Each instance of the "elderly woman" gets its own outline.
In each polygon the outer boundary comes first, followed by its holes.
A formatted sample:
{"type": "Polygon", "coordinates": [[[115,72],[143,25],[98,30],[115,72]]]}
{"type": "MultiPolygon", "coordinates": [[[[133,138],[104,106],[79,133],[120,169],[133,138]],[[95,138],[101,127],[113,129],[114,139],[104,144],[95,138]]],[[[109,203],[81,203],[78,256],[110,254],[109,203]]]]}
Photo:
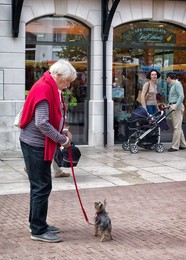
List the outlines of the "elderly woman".
{"type": "Polygon", "coordinates": [[[63,239],[56,233],[60,233],[60,229],[56,227],[48,225],[46,221],[47,217],[48,203],[48,199],[52,188],[51,165],[57,145],[58,143],[64,147],[68,147],[72,139],[71,133],[63,129],[65,122],[65,103],[61,91],[70,86],[70,82],[74,81],[76,77],[76,71],[72,65],[68,61],[60,59],[50,67],[49,71],[46,71],[43,75],[32,87],[26,99],[23,109],[20,126],[21,130],[20,137],[20,143],[30,183],[30,209],[29,218],[31,237],[34,240],[38,240],[48,242],[59,242],[63,239]]]}
{"type": "Polygon", "coordinates": [[[146,109],[149,114],[153,114],[157,112],[159,110],[156,97],[157,93],[157,80],[160,76],[160,74],[157,70],[153,69],[147,73],[146,77],[148,80],[143,86],[141,96],[141,101],[142,107],[146,109]]]}

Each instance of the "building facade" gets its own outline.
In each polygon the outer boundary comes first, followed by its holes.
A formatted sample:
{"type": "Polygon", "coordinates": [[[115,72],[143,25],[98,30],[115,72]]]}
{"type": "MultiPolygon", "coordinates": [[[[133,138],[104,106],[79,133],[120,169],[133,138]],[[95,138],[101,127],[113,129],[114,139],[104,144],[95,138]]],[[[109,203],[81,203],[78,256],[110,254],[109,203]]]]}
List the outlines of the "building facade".
{"type": "MultiPolygon", "coordinates": [[[[73,82],[68,92],[64,93],[68,107],[67,118],[76,143],[94,146],[113,145],[124,140],[126,136],[126,121],[131,111],[135,108],[137,92],[144,82],[147,71],[152,67],[158,69],[161,73],[159,84],[159,94],[166,104],[168,93],[168,87],[165,80],[166,71],[175,71],[183,85],[186,94],[186,1],[150,0],[126,0],[104,1],[98,0],[92,1],[76,0],[23,0],[21,8],[20,19],[14,19],[13,6],[20,1],[0,0],[0,124],[1,143],[0,150],[13,149],[19,149],[19,129],[14,126],[14,118],[20,110],[27,94],[33,83],[59,58],[67,58],[77,70],[78,74],[77,80],[73,82]],[[18,33],[13,30],[17,22],[18,33]],[[108,13],[114,15],[109,17],[108,13]]],[[[171,126],[169,132],[163,134],[164,140],[169,141],[171,137],[171,126]]]]}

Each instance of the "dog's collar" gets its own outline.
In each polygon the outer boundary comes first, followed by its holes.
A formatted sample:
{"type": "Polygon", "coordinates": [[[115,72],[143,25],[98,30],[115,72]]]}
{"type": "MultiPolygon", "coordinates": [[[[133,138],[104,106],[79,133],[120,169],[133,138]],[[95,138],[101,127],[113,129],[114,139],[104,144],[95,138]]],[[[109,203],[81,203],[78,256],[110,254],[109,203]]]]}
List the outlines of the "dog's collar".
{"type": "Polygon", "coordinates": [[[103,214],[104,210],[101,211],[96,213],[97,218],[98,217],[102,214],[103,214]]]}

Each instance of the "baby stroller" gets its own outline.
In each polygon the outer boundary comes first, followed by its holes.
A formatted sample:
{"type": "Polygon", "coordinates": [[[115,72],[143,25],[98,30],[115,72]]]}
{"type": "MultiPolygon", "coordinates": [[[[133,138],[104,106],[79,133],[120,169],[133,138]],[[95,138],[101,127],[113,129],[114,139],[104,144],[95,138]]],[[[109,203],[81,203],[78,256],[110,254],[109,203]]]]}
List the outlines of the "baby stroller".
{"type": "Polygon", "coordinates": [[[156,113],[152,115],[149,115],[145,109],[141,106],[138,106],[131,114],[131,116],[127,123],[128,123],[129,134],[129,136],[128,140],[123,143],[122,147],[125,151],[129,151],[134,154],[138,153],[138,147],[140,147],[151,150],[155,149],[156,152],[161,153],[163,152],[165,148],[161,142],[161,130],[165,130],[164,131],[168,130],[168,126],[166,123],[166,117],[172,112],[169,112],[166,116],[165,111],[161,110],[156,113]]]}

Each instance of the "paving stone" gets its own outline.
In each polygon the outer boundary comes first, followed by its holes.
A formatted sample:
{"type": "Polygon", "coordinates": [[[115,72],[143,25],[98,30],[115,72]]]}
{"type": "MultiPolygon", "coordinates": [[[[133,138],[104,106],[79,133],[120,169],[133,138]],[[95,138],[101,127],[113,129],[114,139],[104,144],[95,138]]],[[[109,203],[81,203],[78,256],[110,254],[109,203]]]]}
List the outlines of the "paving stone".
{"type": "Polygon", "coordinates": [[[45,243],[31,240],[28,226],[29,194],[5,195],[0,196],[0,207],[1,211],[0,218],[0,259],[23,259],[36,260],[51,259],[84,260],[99,259],[152,260],[173,260],[177,259],[181,260],[185,260],[186,252],[186,227],[185,223],[186,215],[185,205],[186,189],[186,182],[173,182],[175,183],[152,184],[147,184],[117,187],[85,189],[81,189],[80,194],[84,207],[90,222],[94,222],[94,210],[93,205],[95,201],[107,199],[107,210],[112,220],[113,231],[112,232],[114,240],[110,241],[100,242],[98,237],[93,236],[94,226],[88,225],[85,220],[75,191],[71,190],[65,191],[52,192],[49,200],[48,223],[53,224],[61,228],[63,232],[60,234],[64,240],[64,242],[56,244],[45,243]]]}

